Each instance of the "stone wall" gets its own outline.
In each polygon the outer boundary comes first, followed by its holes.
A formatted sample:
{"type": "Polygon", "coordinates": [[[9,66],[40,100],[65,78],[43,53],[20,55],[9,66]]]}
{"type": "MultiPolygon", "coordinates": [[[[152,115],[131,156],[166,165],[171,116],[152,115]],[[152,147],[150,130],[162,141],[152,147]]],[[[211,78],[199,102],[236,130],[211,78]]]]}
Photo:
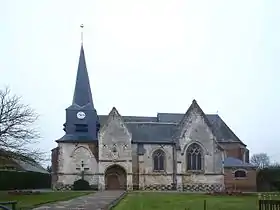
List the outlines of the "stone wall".
{"type": "Polygon", "coordinates": [[[205,173],[220,174],[222,173],[222,163],[221,159],[216,157],[222,157],[222,153],[210,128],[206,122],[205,117],[198,108],[192,109],[187,118],[183,119],[184,123],[182,129],[182,131],[179,136],[179,141],[181,150],[177,154],[177,161],[181,162],[181,171],[178,173],[185,173],[187,169],[186,152],[187,148],[193,143],[200,145],[203,151],[203,170],[205,173]]]}
{"type": "Polygon", "coordinates": [[[132,157],[131,152],[132,154],[131,135],[125,125],[120,116],[115,108],[112,108],[114,109],[110,112],[108,120],[105,124],[101,129],[99,133],[99,159],[102,161],[131,161],[132,157]]]}
{"type": "Polygon", "coordinates": [[[104,190],[105,188],[105,174],[107,169],[112,166],[117,165],[121,167],[125,170],[127,179],[127,187],[128,189],[132,189],[133,188],[132,177],[132,165],[131,161],[124,161],[126,162],[121,161],[117,161],[115,162],[99,162],[99,188],[100,190],[104,190]]]}
{"type": "Polygon", "coordinates": [[[138,190],[139,188],[139,164],[138,149],[138,145],[136,144],[132,144],[132,175],[133,189],[138,190]]]}
{"type": "Polygon", "coordinates": [[[224,189],[224,175],[220,174],[222,175],[200,174],[183,174],[182,177],[182,183],[183,187],[182,187],[184,191],[198,192],[213,191],[220,191],[224,189]]]}
{"type": "Polygon", "coordinates": [[[140,177],[140,181],[139,186],[140,190],[172,190],[173,184],[173,174],[169,174],[159,173],[158,174],[154,173],[152,174],[141,174],[140,177]]]}
{"type": "Polygon", "coordinates": [[[93,176],[98,174],[98,165],[95,157],[91,150],[92,147],[94,147],[93,145],[86,143],[59,143],[58,146],[59,153],[58,154],[58,165],[56,174],[57,178],[56,182],[53,183],[53,188],[60,189],[68,188],[73,185],[74,181],[81,178],[81,162],[83,159],[85,171],[85,179],[89,180],[91,185],[98,185],[98,180],[97,176],[93,176]]]}
{"type": "Polygon", "coordinates": [[[172,152],[173,154],[173,149],[172,145],[168,145],[152,144],[144,144],[144,150],[146,151],[142,157],[142,160],[144,164],[139,167],[139,173],[142,174],[150,174],[154,173],[153,166],[153,154],[155,150],[161,149],[165,154],[165,168],[164,172],[168,174],[172,174],[173,172],[173,157],[172,152]]]}
{"type": "MultiPolygon", "coordinates": [[[[80,174],[76,174],[72,173],[74,174],[60,175],[58,176],[60,181],[60,182],[55,183],[53,187],[56,190],[72,190],[73,188],[73,183],[81,178],[80,174]]],[[[98,185],[99,174],[87,174],[84,176],[84,180],[88,181],[90,186],[95,189],[99,186],[98,185]]]]}
{"type": "Polygon", "coordinates": [[[107,121],[101,129],[99,133],[99,175],[100,173],[99,182],[99,190],[105,189],[105,178],[106,170],[110,167],[116,165],[121,166],[126,172],[128,189],[132,189],[132,152],[131,135],[125,125],[121,117],[114,107],[110,113],[107,121]]]}
{"type": "Polygon", "coordinates": [[[146,190],[171,190],[173,185],[173,146],[171,145],[149,144],[145,144],[143,145],[145,152],[143,155],[139,155],[138,159],[139,167],[139,189],[146,190]],[[165,163],[164,167],[165,170],[160,172],[156,171],[154,171],[153,160],[153,153],[160,148],[165,154],[165,163]]]}

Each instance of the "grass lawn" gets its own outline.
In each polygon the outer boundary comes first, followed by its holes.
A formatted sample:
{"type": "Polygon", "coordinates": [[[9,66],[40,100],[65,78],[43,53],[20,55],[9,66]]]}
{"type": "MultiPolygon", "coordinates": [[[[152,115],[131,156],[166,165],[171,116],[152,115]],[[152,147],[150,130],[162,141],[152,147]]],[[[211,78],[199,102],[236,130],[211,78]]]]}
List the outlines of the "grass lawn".
{"type": "Polygon", "coordinates": [[[127,195],[113,210],[203,210],[204,204],[204,200],[206,200],[207,210],[257,210],[257,202],[258,200],[257,195],[230,196],[219,196],[198,194],[176,193],[145,192],[141,193],[132,193],[127,195]]]}
{"type": "Polygon", "coordinates": [[[0,202],[11,201],[17,201],[17,208],[22,208],[27,209],[43,204],[47,203],[52,202],[67,200],[77,197],[85,195],[94,192],[79,192],[69,191],[67,192],[42,192],[41,194],[35,195],[10,195],[6,192],[0,192],[0,202]]]}

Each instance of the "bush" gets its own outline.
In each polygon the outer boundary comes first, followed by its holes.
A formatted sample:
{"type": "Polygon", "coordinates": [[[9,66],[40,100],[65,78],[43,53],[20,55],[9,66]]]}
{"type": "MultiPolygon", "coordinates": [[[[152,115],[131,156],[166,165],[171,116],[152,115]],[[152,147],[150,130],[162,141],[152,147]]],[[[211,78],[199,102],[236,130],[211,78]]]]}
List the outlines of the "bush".
{"type": "Polygon", "coordinates": [[[35,172],[28,172],[8,171],[0,171],[0,190],[13,190],[18,189],[16,190],[25,189],[34,189],[47,188],[51,188],[51,176],[50,174],[46,174],[35,172]]]}
{"type": "Polygon", "coordinates": [[[91,185],[90,188],[91,190],[98,191],[98,185],[96,183],[95,185],[91,185]]]}
{"type": "Polygon", "coordinates": [[[78,179],[80,180],[75,181],[73,187],[74,190],[90,190],[90,186],[88,181],[82,179],[78,179]]]}

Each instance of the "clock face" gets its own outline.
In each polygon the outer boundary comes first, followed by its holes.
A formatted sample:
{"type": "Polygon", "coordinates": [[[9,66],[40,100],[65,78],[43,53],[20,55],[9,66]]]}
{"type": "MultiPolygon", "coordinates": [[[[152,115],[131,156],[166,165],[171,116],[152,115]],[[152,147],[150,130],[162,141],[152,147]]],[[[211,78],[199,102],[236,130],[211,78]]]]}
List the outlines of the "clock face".
{"type": "Polygon", "coordinates": [[[77,113],[77,118],[80,119],[84,119],[86,115],[84,112],[81,111],[77,113]]]}

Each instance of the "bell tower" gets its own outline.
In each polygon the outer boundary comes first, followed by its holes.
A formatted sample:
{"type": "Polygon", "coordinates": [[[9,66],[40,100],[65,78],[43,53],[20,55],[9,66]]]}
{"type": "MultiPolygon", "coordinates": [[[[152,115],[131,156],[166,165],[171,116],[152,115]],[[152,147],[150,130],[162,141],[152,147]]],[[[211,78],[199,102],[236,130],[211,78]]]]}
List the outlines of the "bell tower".
{"type": "MultiPolygon", "coordinates": [[[[88,73],[86,65],[84,49],[83,44],[83,32],[81,32],[81,44],[79,60],[73,99],[72,104],[66,110],[66,121],[63,126],[64,126],[65,135],[61,138],[55,142],[68,142],[85,143],[89,142],[98,141],[98,133],[100,126],[99,119],[95,108],[93,102],[92,95],[88,73]]],[[[83,25],[80,26],[83,28],[83,25]]]]}

